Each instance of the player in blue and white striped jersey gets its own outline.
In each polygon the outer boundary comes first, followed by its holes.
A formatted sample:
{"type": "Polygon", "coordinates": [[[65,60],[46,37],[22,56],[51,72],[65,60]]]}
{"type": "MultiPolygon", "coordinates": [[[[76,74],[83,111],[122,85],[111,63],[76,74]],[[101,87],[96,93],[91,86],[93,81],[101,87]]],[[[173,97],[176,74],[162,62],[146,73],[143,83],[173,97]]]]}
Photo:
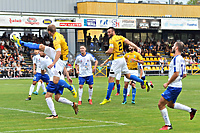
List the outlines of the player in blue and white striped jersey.
{"type": "Polygon", "coordinates": [[[93,104],[92,102],[93,86],[93,73],[94,73],[97,66],[98,62],[92,54],[86,52],[86,47],[82,45],[81,47],[80,45],[80,50],[81,54],[77,56],[75,62],[75,66],[77,74],[79,74],[79,99],[78,104],[80,105],[82,104],[82,100],[83,86],[85,82],[89,85],[89,89],[88,90],[89,94],[89,98],[88,100],[89,104],[93,104]],[[93,62],[95,62],[95,65],[93,69],[92,68],[91,60],[93,62]],[[78,68],[79,65],[79,70],[78,68]]]}
{"type": "Polygon", "coordinates": [[[182,89],[182,82],[181,80],[186,77],[186,73],[185,62],[182,56],[181,55],[182,50],[183,52],[184,44],[181,42],[176,42],[172,48],[172,52],[176,51],[175,52],[174,57],[171,61],[169,66],[169,70],[168,77],[169,77],[168,82],[163,84],[164,88],[168,88],[161,94],[161,97],[158,104],[160,111],[166,125],[159,129],[162,130],[168,130],[172,129],[172,126],[169,119],[167,110],[165,106],[166,105],[171,108],[176,109],[182,110],[186,111],[190,113],[190,119],[191,121],[194,117],[197,110],[184,105],[176,102],[177,98],[179,95],[182,89]]]}

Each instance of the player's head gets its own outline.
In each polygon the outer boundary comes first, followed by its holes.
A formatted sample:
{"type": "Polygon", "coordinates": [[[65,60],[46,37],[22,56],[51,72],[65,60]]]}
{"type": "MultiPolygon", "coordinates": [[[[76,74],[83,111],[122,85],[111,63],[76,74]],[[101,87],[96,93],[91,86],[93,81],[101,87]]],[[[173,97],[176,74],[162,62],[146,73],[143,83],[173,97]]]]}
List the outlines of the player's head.
{"type": "Polygon", "coordinates": [[[109,27],[107,31],[108,37],[110,37],[111,38],[114,34],[115,36],[115,29],[113,27],[109,27]]]}
{"type": "Polygon", "coordinates": [[[128,50],[131,52],[135,49],[130,45],[129,44],[128,50]]]}
{"type": "Polygon", "coordinates": [[[45,57],[46,55],[43,51],[39,51],[39,53],[41,57],[45,57]]]}
{"type": "Polygon", "coordinates": [[[34,50],[34,54],[37,55],[39,54],[39,50],[34,50]]]}
{"type": "Polygon", "coordinates": [[[53,36],[56,31],[56,26],[54,24],[50,24],[47,28],[48,34],[51,36],[53,36]]]}
{"type": "Polygon", "coordinates": [[[180,41],[179,42],[175,42],[173,47],[172,48],[172,52],[177,52],[175,51],[182,52],[184,47],[184,43],[180,41]]]}
{"type": "Polygon", "coordinates": [[[85,54],[86,52],[86,48],[83,44],[82,46],[81,44],[80,49],[81,54],[85,54]]]}

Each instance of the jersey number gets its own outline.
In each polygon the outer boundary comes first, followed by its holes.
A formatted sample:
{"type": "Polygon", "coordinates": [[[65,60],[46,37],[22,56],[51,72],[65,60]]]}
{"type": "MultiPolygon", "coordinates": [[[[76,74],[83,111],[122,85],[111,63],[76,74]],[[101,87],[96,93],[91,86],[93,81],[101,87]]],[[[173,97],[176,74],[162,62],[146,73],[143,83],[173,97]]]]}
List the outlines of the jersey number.
{"type": "Polygon", "coordinates": [[[118,43],[119,47],[119,51],[123,50],[122,49],[122,43],[120,42],[118,43]]]}

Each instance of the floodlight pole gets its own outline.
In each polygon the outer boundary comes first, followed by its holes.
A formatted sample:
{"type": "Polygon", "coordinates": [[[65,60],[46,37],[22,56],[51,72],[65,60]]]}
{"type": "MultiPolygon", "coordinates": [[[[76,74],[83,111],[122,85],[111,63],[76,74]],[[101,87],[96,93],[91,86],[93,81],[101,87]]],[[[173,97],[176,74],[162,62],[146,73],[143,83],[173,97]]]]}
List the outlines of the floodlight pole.
{"type": "Polygon", "coordinates": [[[116,0],[116,16],[118,16],[118,0],[116,0]]]}

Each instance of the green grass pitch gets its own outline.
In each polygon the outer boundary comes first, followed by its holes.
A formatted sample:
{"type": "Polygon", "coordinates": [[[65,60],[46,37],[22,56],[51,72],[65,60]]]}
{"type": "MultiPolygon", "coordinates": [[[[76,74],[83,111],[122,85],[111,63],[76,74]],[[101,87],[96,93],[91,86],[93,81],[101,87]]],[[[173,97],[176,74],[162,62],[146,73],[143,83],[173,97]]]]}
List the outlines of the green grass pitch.
{"type": "MultiPolygon", "coordinates": [[[[130,133],[152,133],[163,132],[158,129],[165,125],[157,105],[161,95],[164,90],[163,85],[167,80],[168,76],[149,76],[145,78],[154,83],[155,87],[148,93],[140,88],[138,83],[137,86],[136,105],[131,104],[131,95],[127,99],[128,103],[126,105],[122,105],[121,103],[123,99],[122,95],[123,89],[123,77],[121,80],[121,94],[115,97],[116,89],[112,92],[111,102],[104,105],[98,105],[104,99],[106,92],[108,83],[107,82],[108,78],[98,77],[94,78],[93,106],[88,103],[88,86],[84,85],[83,97],[82,98],[83,103],[79,108],[79,112],[76,116],[71,106],[60,103],[54,101],[57,114],[59,115],[59,119],[45,120],[45,117],[51,114],[44,97],[40,88],[39,95],[32,95],[32,101],[24,101],[27,97],[32,80],[0,80],[0,132],[41,132],[64,133],[130,133]]],[[[182,133],[195,132],[200,132],[200,118],[198,110],[194,120],[189,120],[189,113],[184,111],[167,108],[168,110],[170,120],[174,128],[169,132],[178,132],[182,133]]],[[[178,102],[188,106],[200,109],[200,92],[199,88],[200,76],[194,75],[196,76],[189,76],[183,79],[183,89],[177,101],[178,102]]],[[[78,102],[78,97],[75,99],[67,89],[62,96],[65,97],[72,101],[78,102]]],[[[78,91],[78,79],[73,79],[76,90],[78,91]]]]}

